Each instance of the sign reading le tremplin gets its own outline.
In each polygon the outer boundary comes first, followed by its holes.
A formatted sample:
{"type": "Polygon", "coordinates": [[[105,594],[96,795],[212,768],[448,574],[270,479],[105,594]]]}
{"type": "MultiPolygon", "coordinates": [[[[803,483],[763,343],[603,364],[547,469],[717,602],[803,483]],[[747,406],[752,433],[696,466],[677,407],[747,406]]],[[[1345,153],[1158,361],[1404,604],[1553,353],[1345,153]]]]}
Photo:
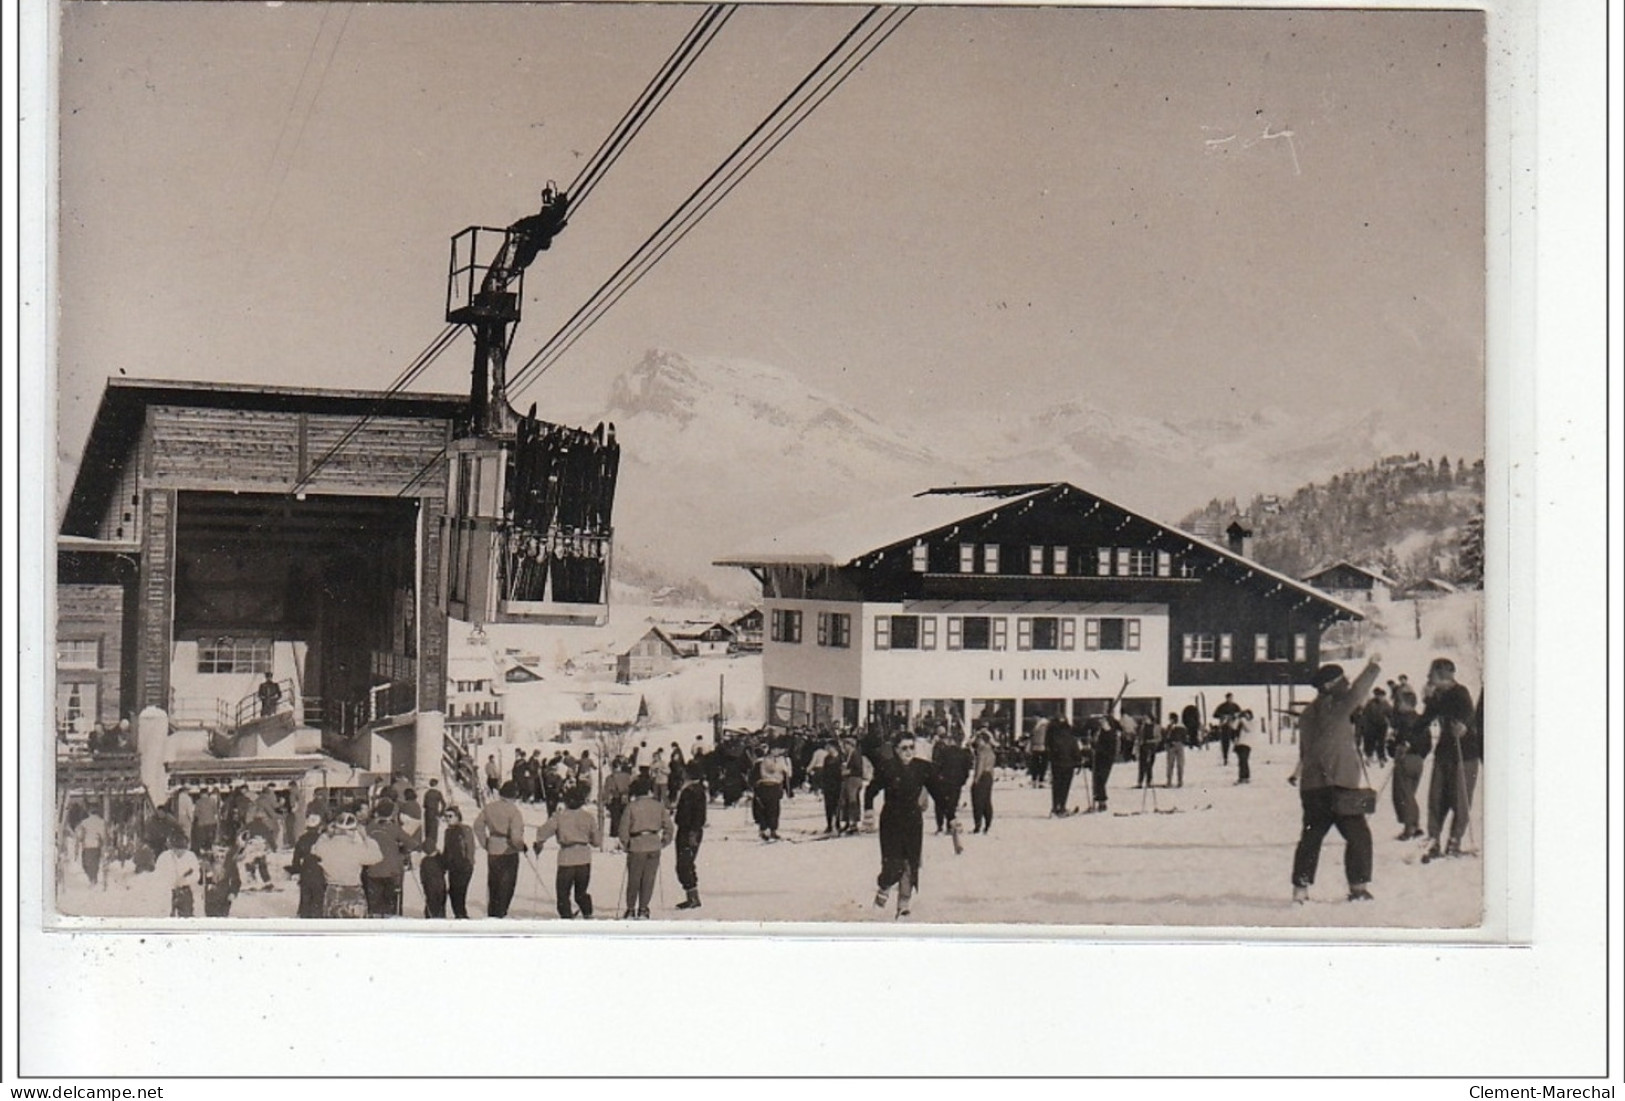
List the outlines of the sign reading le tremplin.
{"type": "MultiPolygon", "coordinates": [[[[1051,667],[1028,667],[1012,671],[1019,674],[1019,679],[1023,682],[1053,681],[1058,682],[1082,682],[1102,679],[1099,670],[1091,667],[1051,667]]],[[[988,669],[990,681],[1004,681],[1006,670],[998,667],[988,669]]]]}

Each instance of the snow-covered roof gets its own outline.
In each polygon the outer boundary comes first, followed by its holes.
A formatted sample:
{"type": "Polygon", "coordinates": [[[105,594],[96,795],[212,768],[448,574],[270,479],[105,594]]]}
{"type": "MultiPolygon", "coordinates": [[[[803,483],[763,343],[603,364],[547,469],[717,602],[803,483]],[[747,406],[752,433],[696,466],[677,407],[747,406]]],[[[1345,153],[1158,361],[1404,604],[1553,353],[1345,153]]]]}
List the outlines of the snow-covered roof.
{"type": "Polygon", "coordinates": [[[879,499],[842,513],[780,531],[751,546],[714,562],[722,566],[772,566],[779,565],[844,566],[866,553],[953,524],[1005,504],[1014,503],[1051,487],[1048,483],[1034,485],[975,487],[964,489],[935,489],[904,497],[879,499]]]}
{"type": "Polygon", "coordinates": [[[540,684],[511,686],[505,709],[505,722],[518,735],[541,728],[566,723],[589,723],[630,726],[636,722],[644,710],[644,698],[641,692],[600,686],[591,690],[568,690],[540,684]]]}
{"type": "Polygon", "coordinates": [[[1302,580],[1309,581],[1340,568],[1345,568],[1371,578],[1385,585],[1394,586],[1395,582],[1378,570],[1369,567],[1363,566],[1340,559],[1315,569],[1303,576],[1302,580]]]}
{"type": "Polygon", "coordinates": [[[938,488],[906,497],[877,500],[844,513],[788,529],[767,538],[762,545],[715,560],[713,565],[764,568],[779,566],[843,567],[866,555],[1054,491],[1079,493],[1115,510],[1157,525],[1193,546],[1199,546],[1224,559],[1236,562],[1262,577],[1334,607],[1356,619],[1363,619],[1366,613],[1292,577],[1240,555],[1218,543],[1168,525],[1125,506],[1063,482],[938,488]]]}

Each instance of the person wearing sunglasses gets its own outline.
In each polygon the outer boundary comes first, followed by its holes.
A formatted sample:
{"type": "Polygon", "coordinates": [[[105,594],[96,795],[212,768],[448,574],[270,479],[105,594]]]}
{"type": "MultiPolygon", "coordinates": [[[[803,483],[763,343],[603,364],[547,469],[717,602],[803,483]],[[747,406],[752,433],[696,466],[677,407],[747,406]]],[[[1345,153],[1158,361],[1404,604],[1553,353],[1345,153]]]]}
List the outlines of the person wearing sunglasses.
{"type": "Polygon", "coordinates": [[[872,811],[876,796],[884,794],[884,801],[878,818],[878,832],[881,851],[881,866],[874,903],[877,908],[886,907],[892,886],[899,887],[897,917],[909,915],[912,895],[919,884],[923,841],[923,816],[927,798],[945,800],[949,795],[937,769],[931,762],[917,758],[915,739],[903,734],[896,743],[893,754],[874,758],[875,775],[864,794],[865,813],[872,811]]]}

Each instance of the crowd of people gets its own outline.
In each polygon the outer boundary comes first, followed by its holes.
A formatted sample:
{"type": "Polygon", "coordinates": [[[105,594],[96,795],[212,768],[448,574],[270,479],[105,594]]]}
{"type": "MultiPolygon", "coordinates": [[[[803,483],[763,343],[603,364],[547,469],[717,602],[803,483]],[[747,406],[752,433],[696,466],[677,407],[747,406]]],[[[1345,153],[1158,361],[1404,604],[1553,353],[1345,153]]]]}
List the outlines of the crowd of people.
{"type": "MultiPolygon", "coordinates": [[[[291,785],[182,786],[134,827],[85,805],[70,806],[67,823],[79,862],[91,883],[102,875],[110,849],[169,886],[171,916],[207,915],[227,917],[241,892],[281,888],[271,866],[276,860],[298,885],[300,918],[387,917],[420,910],[426,918],[465,918],[479,851],[487,864],[486,915],[507,916],[524,862],[542,879],[537,859],[551,843],[557,850],[553,899],[559,918],[592,918],[592,860],[613,840],[625,860],[623,919],[648,919],[663,850],[675,844],[682,911],[700,908],[699,859],[710,804],[735,807],[747,798],[759,839],[777,842],[784,801],[804,792],[820,800],[826,837],[877,832],[881,855],[875,902],[884,907],[895,889],[902,915],[918,887],[926,812],[959,846],[958,810],[968,787],[974,834],[992,831],[994,776],[1004,765],[1021,764],[1029,786],[1049,788],[1051,816],[1071,816],[1073,784],[1082,771],[1087,813],[1105,813],[1114,766],[1134,762],[1138,791],[1158,786],[1156,760],[1163,758],[1161,787],[1183,787],[1187,751],[1216,752],[1239,784],[1248,784],[1257,717],[1228,694],[1207,718],[1194,703],[1165,717],[1121,712],[1122,691],[1098,715],[1037,717],[1010,756],[1011,737],[991,724],[944,721],[863,728],[724,731],[712,746],[650,748],[646,742],[614,756],[602,778],[590,753],[520,751],[505,775],[491,756],[472,823],[432,778],[421,796],[402,775],[367,791],[322,789],[305,798],[291,785]],[[533,828],[521,807],[544,806],[546,819],[533,828]],[[420,888],[409,907],[407,882],[420,888]]],[[[1307,899],[1324,837],[1334,827],[1345,837],[1349,898],[1369,900],[1373,846],[1366,817],[1375,809],[1371,770],[1385,770],[1401,842],[1427,837],[1427,858],[1460,855],[1483,754],[1482,702],[1456,681],[1449,659],[1434,660],[1420,693],[1403,674],[1381,686],[1375,657],[1351,679],[1338,665],[1324,665],[1312,678],[1317,697],[1292,719],[1300,759],[1291,779],[1299,788],[1303,817],[1291,875],[1295,900],[1307,899]],[[1423,816],[1422,786],[1429,759],[1432,763],[1423,816]]]]}

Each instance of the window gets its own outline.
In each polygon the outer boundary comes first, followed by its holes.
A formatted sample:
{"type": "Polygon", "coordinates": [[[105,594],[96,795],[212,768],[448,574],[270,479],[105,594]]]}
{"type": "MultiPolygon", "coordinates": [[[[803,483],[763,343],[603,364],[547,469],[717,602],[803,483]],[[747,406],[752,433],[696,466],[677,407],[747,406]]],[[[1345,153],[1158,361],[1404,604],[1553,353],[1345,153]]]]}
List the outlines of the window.
{"type": "Polygon", "coordinates": [[[1113,552],[1111,548],[1103,547],[1097,550],[1097,575],[1102,576],[1110,576],[1112,571],[1113,552]]]}
{"type": "Polygon", "coordinates": [[[1307,635],[1303,633],[1296,633],[1292,635],[1259,633],[1254,635],[1254,660],[1258,662],[1285,662],[1289,660],[1300,663],[1309,661],[1307,635]]]}
{"type": "Polygon", "coordinates": [[[1215,660],[1216,650],[1216,637],[1211,633],[1187,633],[1182,636],[1182,659],[1187,662],[1211,662],[1215,660]]]}
{"type": "Polygon", "coordinates": [[[995,574],[999,572],[999,544],[985,544],[983,548],[983,572],[989,574],[995,574]]]}
{"type": "Polygon", "coordinates": [[[1068,548],[1064,546],[1053,546],[1051,550],[1051,572],[1056,575],[1066,575],[1068,571],[1068,548]]]}
{"type": "Polygon", "coordinates": [[[1219,637],[1218,660],[1222,662],[1231,662],[1233,658],[1233,635],[1229,633],[1221,633],[1219,637]]]}
{"type": "Polygon", "coordinates": [[[1118,548],[1118,573],[1123,576],[1146,577],[1155,575],[1155,554],[1151,550],[1135,548],[1118,548]]]}
{"type": "Polygon", "coordinates": [[[948,617],[947,640],[947,649],[982,650],[992,650],[992,618],[984,616],[967,616],[965,617],[948,617]]]}
{"type": "Polygon", "coordinates": [[[771,612],[771,623],[770,638],[774,641],[789,643],[800,643],[802,638],[802,614],[801,610],[776,609],[771,612]]]}
{"type": "Polygon", "coordinates": [[[803,726],[808,724],[807,694],[802,691],[777,687],[769,687],[769,722],[775,725],[792,726],[803,726]]]}
{"type": "Polygon", "coordinates": [[[251,638],[243,639],[222,637],[214,639],[199,639],[197,673],[259,673],[270,672],[272,668],[272,640],[268,638],[251,638]]]}
{"type": "Polygon", "coordinates": [[[1036,575],[1045,573],[1045,547],[1041,545],[1029,546],[1029,572],[1036,575]]]}
{"type": "Polygon", "coordinates": [[[1192,562],[1181,558],[1178,563],[1178,576],[1183,579],[1193,579],[1199,576],[1196,565],[1192,562]]]}
{"type": "Polygon", "coordinates": [[[961,543],[959,547],[959,573],[970,573],[975,572],[975,544],[961,543]]]}
{"type": "Polygon", "coordinates": [[[818,616],[817,635],[818,645],[839,648],[850,648],[850,613],[819,612],[818,616]]]}
{"type": "Polygon", "coordinates": [[[1049,650],[1072,649],[1075,644],[1075,623],[1071,618],[1063,619],[1056,617],[1017,617],[1017,650],[1049,650]]]}
{"type": "Polygon", "coordinates": [[[1085,650],[1140,650],[1140,622],[1138,618],[1103,617],[1085,619],[1085,650]]]}
{"type": "Polygon", "coordinates": [[[58,730],[64,733],[87,734],[98,716],[98,685],[94,682],[62,682],[57,684],[57,716],[58,730]]]}
{"type": "Polygon", "coordinates": [[[875,624],[875,649],[935,649],[937,642],[937,625],[935,616],[894,615],[877,617],[875,624]]]}
{"type": "Polygon", "coordinates": [[[912,549],[912,568],[914,572],[923,573],[928,572],[928,546],[922,542],[917,542],[912,549]]]}
{"type": "Polygon", "coordinates": [[[57,662],[59,668],[98,668],[100,664],[100,639],[62,639],[58,641],[57,662]]]}

